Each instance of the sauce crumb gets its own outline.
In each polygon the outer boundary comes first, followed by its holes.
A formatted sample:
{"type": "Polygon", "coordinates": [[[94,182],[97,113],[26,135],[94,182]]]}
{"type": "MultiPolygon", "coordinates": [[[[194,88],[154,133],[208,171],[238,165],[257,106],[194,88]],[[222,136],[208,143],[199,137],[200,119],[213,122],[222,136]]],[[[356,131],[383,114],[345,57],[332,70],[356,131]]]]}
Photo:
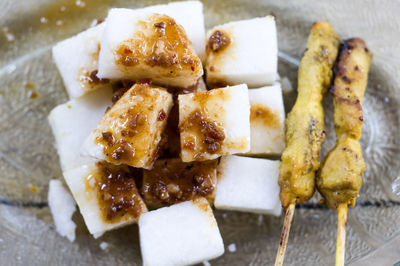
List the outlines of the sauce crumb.
{"type": "Polygon", "coordinates": [[[184,131],[193,133],[190,135],[198,136],[200,139],[199,145],[196,145],[192,137],[184,139],[183,146],[184,149],[188,149],[195,150],[199,153],[204,153],[206,152],[212,154],[217,153],[220,149],[223,142],[225,138],[225,134],[222,128],[215,122],[208,120],[206,116],[199,110],[195,110],[190,114],[185,122],[181,125],[180,130],[182,132],[184,131]]]}
{"type": "Polygon", "coordinates": [[[38,193],[38,189],[36,185],[31,184],[30,186],[29,184],[29,188],[30,190],[33,194],[37,194],[38,193]]]}
{"type": "Polygon", "coordinates": [[[225,33],[219,30],[217,30],[213,32],[213,33],[210,37],[207,45],[210,50],[214,52],[218,52],[224,49],[228,46],[230,45],[231,41],[230,37],[225,33]]]}
{"type": "Polygon", "coordinates": [[[97,167],[96,171],[91,175],[94,177],[97,190],[98,199],[102,210],[104,220],[109,221],[117,221],[126,216],[131,216],[135,218],[139,217],[139,216],[143,210],[143,205],[135,183],[133,171],[127,166],[116,166],[103,161],[96,163],[97,167]]]}
{"type": "Polygon", "coordinates": [[[28,98],[33,99],[34,99],[38,98],[38,94],[35,89],[35,85],[33,83],[29,82],[27,82],[26,84],[25,82],[25,87],[27,90],[27,94],[28,98]]]}

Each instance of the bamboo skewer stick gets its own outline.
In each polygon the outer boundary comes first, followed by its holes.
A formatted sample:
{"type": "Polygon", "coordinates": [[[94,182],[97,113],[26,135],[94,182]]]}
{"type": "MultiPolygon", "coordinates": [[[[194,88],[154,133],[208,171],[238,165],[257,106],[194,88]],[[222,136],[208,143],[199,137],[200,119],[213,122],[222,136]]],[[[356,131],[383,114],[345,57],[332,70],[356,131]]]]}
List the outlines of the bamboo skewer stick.
{"type": "Polygon", "coordinates": [[[285,254],[285,252],[288,240],[292,222],[294,214],[295,208],[295,204],[293,203],[289,205],[289,206],[286,210],[283,227],[282,230],[280,241],[276,258],[275,265],[276,266],[282,266],[285,254]]]}
{"type": "Polygon", "coordinates": [[[336,251],[336,255],[335,266],[342,266],[344,265],[345,257],[345,248],[346,234],[347,212],[348,208],[347,207],[347,203],[343,203],[338,206],[337,211],[338,215],[337,226],[337,234],[336,251]]]}

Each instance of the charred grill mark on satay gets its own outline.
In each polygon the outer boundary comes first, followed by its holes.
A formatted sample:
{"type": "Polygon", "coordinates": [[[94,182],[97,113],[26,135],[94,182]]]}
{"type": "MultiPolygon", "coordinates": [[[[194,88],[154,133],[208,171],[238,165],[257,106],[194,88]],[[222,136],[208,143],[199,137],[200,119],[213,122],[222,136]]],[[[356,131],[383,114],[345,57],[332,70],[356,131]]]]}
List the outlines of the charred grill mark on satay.
{"type": "Polygon", "coordinates": [[[282,156],[282,162],[280,170],[279,184],[281,189],[280,196],[283,208],[287,208],[291,204],[295,204],[303,202],[309,199],[313,194],[315,190],[315,171],[319,168],[319,164],[318,160],[321,144],[325,136],[322,103],[323,95],[331,84],[332,76],[332,68],[337,56],[340,43],[340,39],[327,21],[314,23],[308,40],[307,47],[300,64],[298,74],[298,96],[295,104],[286,121],[286,148],[282,156]]]}
{"type": "Polygon", "coordinates": [[[336,209],[341,204],[347,204],[354,206],[355,200],[358,196],[362,181],[362,177],[365,167],[361,147],[358,141],[361,137],[361,129],[364,118],[362,108],[363,97],[367,84],[368,74],[372,56],[364,41],[358,38],[354,38],[346,41],[341,45],[340,53],[336,69],[336,75],[332,89],[334,109],[334,121],[337,138],[336,146],[329,152],[317,177],[317,188],[324,198],[324,202],[328,207],[336,209]]]}

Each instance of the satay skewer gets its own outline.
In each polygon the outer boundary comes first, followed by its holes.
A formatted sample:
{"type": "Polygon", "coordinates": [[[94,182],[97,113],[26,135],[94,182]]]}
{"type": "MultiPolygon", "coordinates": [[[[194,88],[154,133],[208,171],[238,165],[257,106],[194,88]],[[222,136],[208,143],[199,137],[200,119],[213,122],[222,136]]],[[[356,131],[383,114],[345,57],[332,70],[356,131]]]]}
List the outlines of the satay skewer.
{"type": "Polygon", "coordinates": [[[329,207],[337,210],[338,217],[336,255],[336,259],[335,266],[344,266],[345,256],[346,223],[348,205],[353,207],[358,196],[362,182],[362,175],[365,168],[365,164],[362,155],[362,151],[359,142],[363,120],[362,104],[364,94],[367,84],[368,74],[372,56],[364,41],[358,38],[355,38],[344,41],[341,47],[336,70],[336,75],[332,89],[334,97],[334,121],[337,138],[336,145],[327,155],[317,176],[317,187],[319,191],[324,198],[324,203],[329,207]]]}
{"type": "Polygon", "coordinates": [[[295,209],[295,205],[303,202],[311,198],[315,190],[315,173],[319,167],[318,159],[322,142],[325,136],[324,125],[324,117],[322,105],[322,100],[325,93],[331,84],[332,76],[332,68],[337,56],[340,43],[340,39],[331,26],[327,21],[313,23],[307,43],[307,47],[299,66],[298,77],[298,94],[295,105],[289,114],[286,120],[286,147],[282,155],[282,162],[280,168],[279,184],[280,186],[280,198],[282,203],[282,207],[286,210],[286,214],[280,242],[276,259],[275,265],[282,265],[287,244],[291,225],[295,209]]]}

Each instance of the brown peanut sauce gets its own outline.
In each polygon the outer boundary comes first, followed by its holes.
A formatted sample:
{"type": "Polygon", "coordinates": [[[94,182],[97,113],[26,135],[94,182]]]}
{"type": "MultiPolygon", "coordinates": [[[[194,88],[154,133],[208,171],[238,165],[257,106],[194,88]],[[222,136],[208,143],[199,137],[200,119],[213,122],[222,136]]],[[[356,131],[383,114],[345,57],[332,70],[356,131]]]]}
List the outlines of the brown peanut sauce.
{"type": "Polygon", "coordinates": [[[126,125],[125,127],[107,131],[102,132],[102,137],[96,140],[102,143],[104,148],[104,153],[107,158],[111,161],[128,161],[135,156],[136,149],[133,147],[134,141],[130,140],[141,131],[144,131],[147,126],[147,115],[143,113],[135,111],[133,107],[128,110],[128,112],[119,117],[124,119],[126,125]]]}
{"type": "Polygon", "coordinates": [[[181,69],[186,69],[193,71],[201,67],[201,61],[194,55],[190,49],[191,43],[186,36],[184,29],[171,18],[165,15],[153,14],[148,19],[148,21],[139,21],[137,24],[138,30],[133,38],[125,41],[118,46],[115,52],[115,56],[116,64],[127,67],[131,67],[140,64],[144,64],[151,67],[158,67],[170,69],[169,76],[175,76],[181,69]]]}
{"type": "Polygon", "coordinates": [[[268,127],[278,128],[280,125],[280,121],[278,112],[274,111],[273,111],[266,106],[261,104],[253,104],[252,106],[251,104],[250,115],[250,119],[251,123],[255,123],[264,125],[268,127]]]}
{"type": "MultiPolygon", "coordinates": [[[[113,105],[132,87],[135,83],[135,81],[127,80],[122,80],[113,84],[113,92],[112,101],[113,105]]],[[[148,85],[152,85],[150,81],[148,85]]]]}
{"type": "Polygon", "coordinates": [[[211,35],[208,40],[207,46],[207,50],[208,50],[215,53],[223,50],[230,45],[231,41],[231,37],[225,32],[220,30],[215,30],[211,35]]]}
{"type": "Polygon", "coordinates": [[[201,88],[200,78],[195,84],[187,88],[173,87],[166,87],[169,93],[173,94],[174,104],[168,116],[167,121],[167,125],[163,133],[163,141],[164,141],[163,145],[160,145],[161,148],[160,153],[160,158],[175,158],[179,157],[180,153],[180,144],[179,121],[179,107],[178,96],[181,94],[186,94],[200,91],[200,90],[204,88],[201,88]]]}
{"type": "MultiPolygon", "coordinates": [[[[113,104],[114,104],[122,97],[124,93],[130,89],[136,82],[132,80],[120,80],[122,81],[115,82],[113,85],[113,91],[114,91],[112,99],[113,104]]],[[[199,89],[200,83],[200,79],[194,84],[186,88],[169,86],[162,86],[167,89],[167,91],[173,95],[174,103],[175,105],[179,104],[177,102],[177,98],[179,94],[185,94],[195,92],[199,89]]],[[[137,82],[143,84],[151,86],[153,82],[152,79],[145,79],[144,80],[140,80],[137,82]]]]}
{"type": "MultiPolygon", "coordinates": [[[[161,158],[174,158],[179,157],[180,151],[180,140],[178,124],[179,124],[178,102],[177,97],[181,94],[186,94],[198,91],[200,86],[200,78],[195,84],[187,88],[175,87],[170,86],[166,87],[167,91],[173,95],[174,105],[171,110],[168,116],[165,118],[163,112],[159,111],[159,121],[162,121],[162,119],[167,119],[167,124],[162,136],[157,154],[155,154],[161,158]]],[[[123,80],[113,84],[113,89],[114,91],[112,99],[113,105],[135,84],[135,81],[127,80],[123,80]]],[[[151,85],[153,80],[149,79],[138,81],[139,83],[151,85]]]]}
{"type": "Polygon", "coordinates": [[[171,110],[169,115],[167,119],[167,124],[165,130],[163,133],[164,146],[163,144],[160,156],[160,158],[175,158],[179,157],[180,151],[180,143],[179,126],[178,128],[179,120],[179,108],[178,103],[175,103],[171,110]]]}
{"type": "Polygon", "coordinates": [[[161,160],[156,162],[152,170],[145,170],[143,174],[143,182],[141,192],[145,200],[146,204],[156,207],[162,206],[166,206],[193,199],[198,196],[206,197],[208,200],[212,200],[216,185],[216,174],[217,160],[201,162],[184,163],[179,159],[170,159],[166,160],[161,160]]]}
{"type": "Polygon", "coordinates": [[[228,85],[234,85],[230,84],[228,76],[224,75],[222,70],[228,58],[235,58],[235,44],[234,39],[230,33],[229,34],[230,29],[223,31],[217,28],[211,35],[208,39],[206,47],[207,61],[206,70],[207,80],[207,86],[211,88],[218,88],[225,87],[228,85]]]}
{"type": "Polygon", "coordinates": [[[231,96],[229,92],[222,90],[211,90],[207,91],[204,91],[200,93],[194,94],[193,99],[193,100],[197,102],[204,108],[206,107],[208,101],[209,101],[211,94],[214,99],[222,100],[220,101],[225,101],[229,100],[231,96]]]}
{"type": "Polygon", "coordinates": [[[80,81],[81,81],[89,85],[89,86],[93,86],[101,84],[106,84],[110,82],[110,80],[108,79],[102,79],[97,77],[98,70],[94,70],[90,72],[86,70],[81,70],[82,74],[80,76],[80,81]]]}
{"type": "Polygon", "coordinates": [[[166,87],[169,93],[173,94],[175,104],[177,104],[177,99],[178,95],[182,94],[186,94],[196,92],[198,92],[200,85],[200,79],[202,79],[202,77],[198,79],[196,83],[186,88],[169,86],[166,87]]]}
{"type": "MultiPolygon", "coordinates": [[[[117,222],[126,217],[138,218],[145,208],[135,184],[134,176],[134,172],[130,170],[130,168],[124,165],[118,166],[103,161],[96,163],[96,168],[89,174],[90,179],[94,178],[94,185],[97,191],[97,196],[104,221],[109,222],[117,222]]],[[[86,184],[87,188],[89,188],[90,184],[86,184]]]]}
{"type": "Polygon", "coordinates": [[[200,156],[204,153],[208,153],[213,154],[218,152],[221,148],[222,143],[225,138],[225,134],[222,127],[220,127],[217,123],[206,118],[203,112],[199,108],[190,114],[187,119],[180,128],[181,132],[184,131],[188,131],[192,132],[191,136],[184,139],[183,149],[192,150],[196,152],[200,156]],[[196,142],[193,136],[200,136],[200,145],[196,144],[196,142]]]}
{"type": "MultiPolygon", "coordinates": [[[[114,105],[106,114],[108,120],[112,121],[110,127],[101,133],[101,136],[96,139],[96,142],[102,144],[103,148],[103,152],[109,162],[116,164],[126,163],[126,164],[135,166],[139,158],[147,158],[150,148],[148,147],[149,139],[154,136],[148,134],[150,131],[150,125],[148,121],[149,117],[148,116],[149,112],[161,112],[161,110],[156,110],[155,107],[156,103],[155,102],[159,92],[151,89],[154,87],[146,84],[136,83],[135,87],[128,91],[122,96],[131,97],[138,96],[142,98],[141,104],[136,104],[132,103],[127,111],[121,114],[119,110],[115,110],[117,105],[114,105]],[[125,95],[127,92],[130,95],[125,95]]],[[[158,154],[151,154],[152,158],[158,154]]],[[[158,120],[160,123],[164,121],[158,120]]]]}
{"type": "Polygon", "coordinates": [[[221,120],[217,117],[224,117],[225,110],[217,104],[220,101],[227,101],[231,96],[227,91],[215,89],[217,90],[205,91],[194,94],[192,100],[198,107],[189,114],[184,121],[180,122],[179,129],[181,133],[185,132],[184,137],[181,141],[182,145],[181,148],[192,153],[195,160],[199,161],[204,160],[204,156],[207,154],[215,154],[220,152],[222,144],[224,143],[226,137],[224,131],[224,127],[221,120]],[[213,115],[209,115],[211,110],[213,115]]]}
{"type": "MultiPolygon", "coordinates": [[[[212,89],[221,88],[225,87],[229,85],[227,81],[227,78],[222,75],[218,75],[221,77],[217,78],[208,78],[207,81],[207,86],[212,89]]],[[[212,66],[211,66],[210,69],[214,67],[212,66]]]]}

